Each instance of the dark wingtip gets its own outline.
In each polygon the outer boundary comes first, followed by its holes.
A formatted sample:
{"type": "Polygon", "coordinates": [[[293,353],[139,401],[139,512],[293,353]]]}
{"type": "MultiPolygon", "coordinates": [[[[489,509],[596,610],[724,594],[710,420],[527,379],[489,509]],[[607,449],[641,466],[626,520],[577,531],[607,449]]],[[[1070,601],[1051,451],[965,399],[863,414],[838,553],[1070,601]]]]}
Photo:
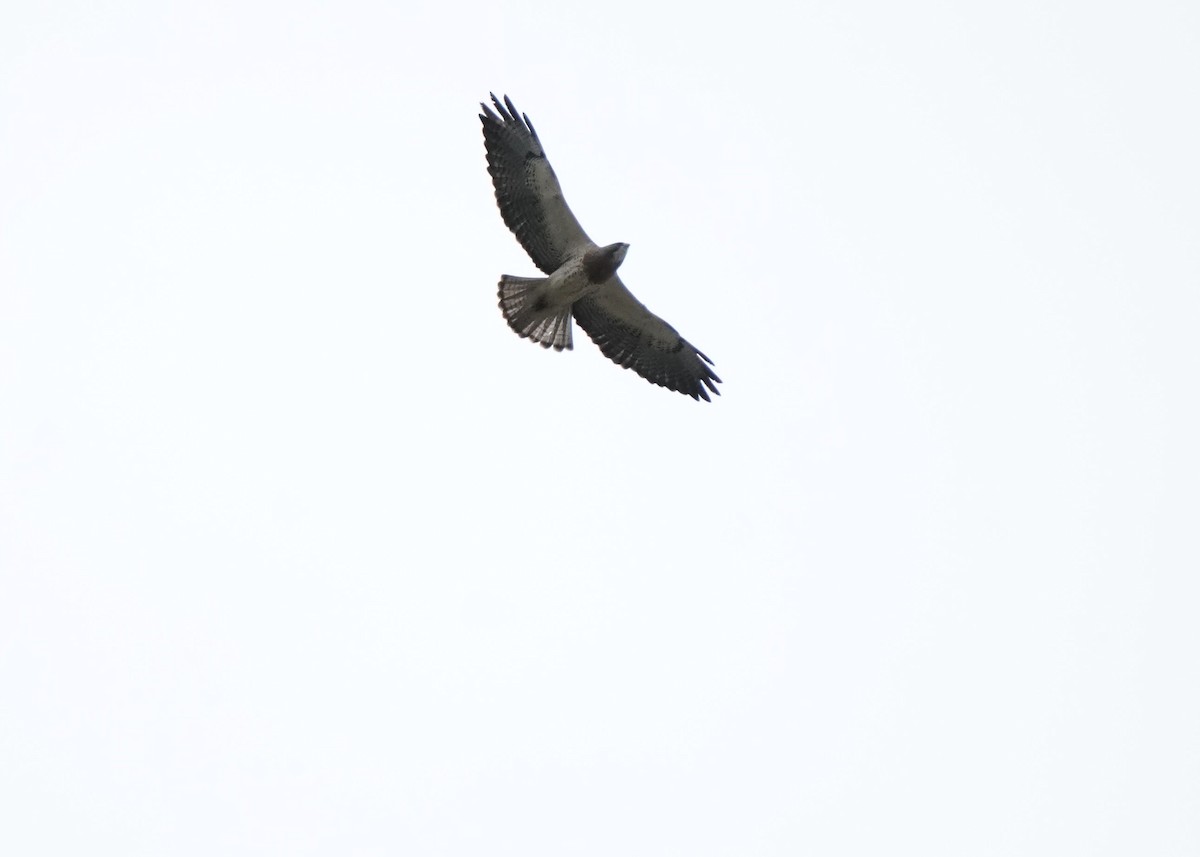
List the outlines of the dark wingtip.
{"type": "MultiPolygon", "coordinates": [[[[496,123],[500,123],[501,119],[496,114],[485,102],[480,102],[482,113],[478,116],[485,125],[489,122],[496,123]]],[[[494,103],[497,102],[493,93],[491,96],[494,103]]]]}
{"type": "Polygon", "coordinates": [[[511,118],[504,106],[494,93],[490,92],[489,95],[493,104],[503,120],[506,122],[511,121],[511,118]]]}
{"type": "Polygon", "coordinates": [[[485,124],[490,121],[500,124],[523,126],[535,140],[539,139],[536,130],[526,114],[519,112],[509,96],[504,95],[502,100],[493,92],[488,92],[496,112],[484,102],[479,103],[484,112],[480,114],[480,118],[485,124]]]}

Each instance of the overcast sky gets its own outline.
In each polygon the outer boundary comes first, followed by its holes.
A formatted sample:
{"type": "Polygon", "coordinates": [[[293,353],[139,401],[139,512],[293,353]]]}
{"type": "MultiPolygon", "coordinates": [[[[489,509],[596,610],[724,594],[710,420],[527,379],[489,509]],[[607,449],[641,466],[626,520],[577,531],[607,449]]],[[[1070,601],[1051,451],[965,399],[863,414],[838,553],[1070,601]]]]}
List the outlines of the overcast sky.
{"type": "Polygon", "coordinates": [[[1200,362],[1200,7],[1193,3],[754,3],[685,8],[677,3],[113,2],[7,3],[0,22],[0,852],[15,855],[978,855],[1200,854],[1200,520],[1197,391],[1200,362]],[[707,405],[651,385],[607,360],[578,329],[573,353],[550,353],[512,334],[495,304],[498,276],[536,273],[494,206],[477,112],[490,90],[509,94],[536,125],[573,210],[596,241],[631,243],[621,276],[637,296],[715,361],[723,395],[707,405]]]}

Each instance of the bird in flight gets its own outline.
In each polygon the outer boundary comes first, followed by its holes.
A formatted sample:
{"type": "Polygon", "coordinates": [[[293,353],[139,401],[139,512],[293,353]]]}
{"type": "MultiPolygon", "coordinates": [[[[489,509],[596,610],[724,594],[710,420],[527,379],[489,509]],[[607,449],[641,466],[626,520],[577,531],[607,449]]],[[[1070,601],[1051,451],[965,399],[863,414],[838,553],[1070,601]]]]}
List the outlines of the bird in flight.
{"type": "Polygon", "coordinates": [[[616,275],[630,245],[621,242],[600,247],[589,238],[569,208],[534,127],[526,115],[519,113],[507,95],[502,102],[492,93],[494,109],[481,102],[481,118],[488,165],[502,218],[536,265],[548,277],[532,278],[503,275],[499,283],[499,305],[509,326],[521,336],[559,351],[572,348],[572,316],[606,356],[650,382],[695,398],[710,401],[709,392],[719,394],[712,361],[635,298],[616,275]]]}

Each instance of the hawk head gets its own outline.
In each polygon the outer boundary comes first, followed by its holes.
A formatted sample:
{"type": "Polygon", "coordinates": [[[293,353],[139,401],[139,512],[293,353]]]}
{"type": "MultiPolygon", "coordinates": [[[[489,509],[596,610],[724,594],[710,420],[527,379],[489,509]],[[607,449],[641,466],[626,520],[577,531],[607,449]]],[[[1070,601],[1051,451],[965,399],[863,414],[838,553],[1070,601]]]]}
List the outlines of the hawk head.
{"type": "Polygon", "coordinates": [[[630,246],[625,243],[618,242],[589,251],[584,257],[584,266],[589,280],[594,283],[602,283],[611,277],[622,263],[630,246]]]}

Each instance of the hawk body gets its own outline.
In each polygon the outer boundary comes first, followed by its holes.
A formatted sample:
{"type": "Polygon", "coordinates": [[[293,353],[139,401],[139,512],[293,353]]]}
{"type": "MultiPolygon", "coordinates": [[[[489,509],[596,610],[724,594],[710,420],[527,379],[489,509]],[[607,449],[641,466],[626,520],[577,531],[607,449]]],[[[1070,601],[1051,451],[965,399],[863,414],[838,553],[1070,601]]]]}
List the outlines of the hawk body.
{"type": "Polygon", "coordinates": [[[518,334],[560,351],[572,349],[571,322],[572,307],[581,299],[599,290],[612,275],[623,259],[628,245],[614,244],[607,247],[588,249],[569,257],[547,278],[526,278],[503,275],[499,286],[500,305],[510,326],[518,334]]]}
{"type": "Polygon", "coordinates": [[[507,322],[517,334],[559,351],[572,348],[572,317],[578,322],[607,357],[651,382],[707,402],[720,380],[711,370],[712,361],[681,337],[677,331],[634,298],[616,274],[629,247],[624,242],[599,247],[587,235],[565,202],[559,182],[531,122],[506,96],[503,103],[492,94],[493,109],[484,103],[481,114],[488,166],[502,218],[545,278],[501,276],[498,301],[507,322]]]}

